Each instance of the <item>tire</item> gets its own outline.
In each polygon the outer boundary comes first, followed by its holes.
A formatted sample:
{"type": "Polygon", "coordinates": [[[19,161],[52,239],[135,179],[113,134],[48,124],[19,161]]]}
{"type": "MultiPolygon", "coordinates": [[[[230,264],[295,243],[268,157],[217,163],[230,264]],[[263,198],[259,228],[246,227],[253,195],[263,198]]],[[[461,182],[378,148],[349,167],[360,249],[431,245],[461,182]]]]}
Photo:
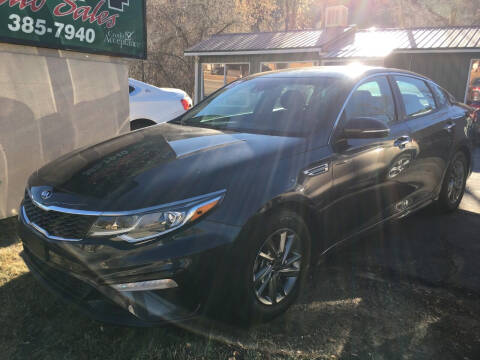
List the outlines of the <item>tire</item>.
{"type": "Polygon", "coordinates": [[[236,280],[233,284],[233,292],[236,303],[233,308],[237,319],[246,325],[270,320],[286,311],[297,298],[304,284],[309,269],[311,257],[311,239],[309,230],[303,218],[293,211],[287,210],[282,210],[272,214],[251,229],[242,240],[246,240],[246,245],[240,253],[245,254],[238,263],[236,280]],[[275,288],[275,283],[277,292],[273,290],[274,296],[270,296],[270,290],[275,288]],[[271,243],[280,254],[275,254],[271,246],[271,243]],[[280,253],[282,241],[284,251],[280,253]],[[299,261],[293,261],[299,257],[299,261]]]}
{"type": "Polygon", "coordinates": [[[438,209],[442,212],[452,212],[457,209],[464,195],[468,171],[467,161],[463,152],[459,152],[454,155],[445,175],[438,201],[437,202],[438,209]]]}

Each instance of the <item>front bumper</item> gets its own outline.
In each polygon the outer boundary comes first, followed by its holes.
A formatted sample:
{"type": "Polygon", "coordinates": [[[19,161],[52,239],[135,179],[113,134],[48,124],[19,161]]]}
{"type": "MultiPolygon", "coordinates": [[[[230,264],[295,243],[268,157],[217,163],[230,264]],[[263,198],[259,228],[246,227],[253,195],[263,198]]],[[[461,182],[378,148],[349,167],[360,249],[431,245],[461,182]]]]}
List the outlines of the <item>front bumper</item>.
{"type": "Polygon", "coordinates": [[[188,320],[201,314],[208,303],[218,296],[222,296],[220,286],[216,286],[226,273],[225,268],[228,264],[229,251],[240,230],[240,228],[204,220],[183,231],[173,233],[167,237],[143,244],[134,245],[106,240],[83,240],[76,243],[50,240],[31,227],[20,216],[19,221],[19,234],[24,246],[22,257],[33,274],[48,288],[69,302],[75,304],[94,319],[110,323],[133,326],[148,326],[188,320]],[[179,287],[160,290],[134,291],[117,291],[112,285],[160,279],[173,279],[179,287]]]}

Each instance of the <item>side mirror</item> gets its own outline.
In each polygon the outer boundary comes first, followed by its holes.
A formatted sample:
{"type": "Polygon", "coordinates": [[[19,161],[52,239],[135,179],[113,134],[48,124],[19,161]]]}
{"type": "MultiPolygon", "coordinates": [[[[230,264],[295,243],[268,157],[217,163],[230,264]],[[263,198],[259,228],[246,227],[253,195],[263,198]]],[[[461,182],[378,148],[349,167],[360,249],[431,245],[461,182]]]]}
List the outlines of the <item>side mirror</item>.
{"type": "Polygon", "coordinates": [[[381,138],[388,137],[390,133],[389,127],[382,121],[374,118],[366,117],[357,117],[359,118],[354,118],[348,121],[343,131],[344,138],[349,139],[381,138]]]}

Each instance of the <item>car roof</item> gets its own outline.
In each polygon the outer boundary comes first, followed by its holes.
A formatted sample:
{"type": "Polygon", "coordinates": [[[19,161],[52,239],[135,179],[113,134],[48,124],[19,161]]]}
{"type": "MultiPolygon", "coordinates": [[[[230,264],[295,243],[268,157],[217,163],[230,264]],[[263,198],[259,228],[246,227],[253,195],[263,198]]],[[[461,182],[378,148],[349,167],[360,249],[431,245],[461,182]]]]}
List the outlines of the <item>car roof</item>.
{"type": "Polygon", "coordinates": [[[350,65],[336,66],[318,66],[295,69],[290,69],[271,71],[252,75],[248,78],[262,77],[269,78],[305,78],[320,77],[324,76],[329,77],[333,77],[341,79],[346,79],[357,80],[364,77],[376,74],[393,73],[398,73],[420,77],[429,80],[429,79],[424,76],[413,72],[393,68],[377,67],[355,64],[350,65]]]}

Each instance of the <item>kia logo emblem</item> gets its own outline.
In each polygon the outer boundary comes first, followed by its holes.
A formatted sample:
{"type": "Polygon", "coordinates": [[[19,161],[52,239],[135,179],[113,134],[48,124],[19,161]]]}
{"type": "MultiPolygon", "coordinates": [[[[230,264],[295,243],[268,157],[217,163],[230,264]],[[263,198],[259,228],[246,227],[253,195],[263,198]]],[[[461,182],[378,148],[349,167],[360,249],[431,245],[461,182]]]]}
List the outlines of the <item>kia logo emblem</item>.
{"type": "Polygon", "coordinates": [[[46,200],[52,197],[53,193],[52,191],[48,190],[44,190],[41,194],[41,198],[44,200],[46,200]]]}

